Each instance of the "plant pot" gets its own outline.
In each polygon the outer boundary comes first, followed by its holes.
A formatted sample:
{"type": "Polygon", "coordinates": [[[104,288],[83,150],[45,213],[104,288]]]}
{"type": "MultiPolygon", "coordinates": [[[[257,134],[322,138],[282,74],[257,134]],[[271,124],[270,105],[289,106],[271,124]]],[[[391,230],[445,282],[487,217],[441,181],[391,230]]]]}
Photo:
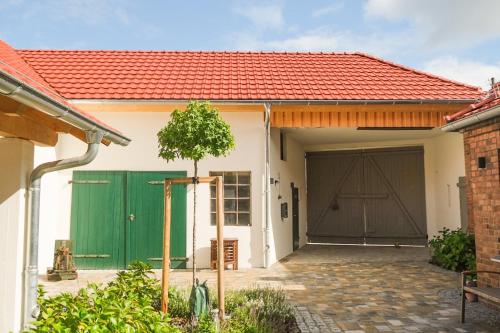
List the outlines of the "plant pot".
{"type": "MultiPolygon", "coordinates": [[[[477,302],[478,300],[478,296],[474,294],[467,292],[465,294],[466,299],[470,302],[477,302]]],[[[466,284],[467,287],[477,287],[477,281],[475,280],[471,280],[473,281],[467,281],[466,284]]]]}

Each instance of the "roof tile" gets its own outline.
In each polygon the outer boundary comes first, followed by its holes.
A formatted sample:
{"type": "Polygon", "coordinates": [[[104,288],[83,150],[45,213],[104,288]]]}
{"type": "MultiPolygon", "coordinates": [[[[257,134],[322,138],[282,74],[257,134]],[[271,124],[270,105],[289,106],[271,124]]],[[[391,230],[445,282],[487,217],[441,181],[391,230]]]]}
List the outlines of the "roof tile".
{"type": "Polygon", "coordinates": [[[340,100],[344,99],[363,100],[475,100],[482,94],[480,89],[415,70],[361,53],[303,53],[271,52],[209,52],[153,51],[78,51],[56,50],[17,50],[18,54],[48,83],[63,97],[71,99],[200,99],[223,100],[340,100]]]}
{"type": "Polygon", "coordinates": [[[0,41],[0,71],[10,76],[58,103],[79,113],[84,117],[114,132],[119,133],[119,132],[111,127],[92,116],[80,110],[70,103],[57,92],[55,87],[53,87],[38,74],[11,46],[1,40],[0,41]]]}
{"type": "Polygon", "coordinates": [[[449,116],[445,116],[446,122],[451,122],[456,121],[493,108],[499,106],[500,106],[500,81],[494,85],[491,89],[481,100],[476,103],[474,103],[463,109],[449,116]]]}

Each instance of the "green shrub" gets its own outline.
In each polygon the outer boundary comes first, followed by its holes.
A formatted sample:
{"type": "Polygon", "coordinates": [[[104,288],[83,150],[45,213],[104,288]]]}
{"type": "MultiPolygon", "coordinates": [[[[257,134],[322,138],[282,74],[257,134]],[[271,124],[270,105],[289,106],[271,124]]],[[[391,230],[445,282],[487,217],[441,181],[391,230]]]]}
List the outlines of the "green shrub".
{"type": "Polygon", "coordinates": [[[286,301],[286,296],[283,291],[269,288],[251,288],[228,293],[225,299],[226,312],[230,315],[230,319],[223,327],[223,332],[234,333],[273,332],[289,332],[291,327],[295,324],[294,308],[286,301]]]}
{"type": "MultiPolygon", "coordinates": [[[[230,291],[226,293],[225,298],[225,310],[228,314],[232,313],[238,308],[244,305],[248,300],[248,299],[244,293],[245,292],[239,291],[230,291]]],[[[217,308],[217,299],[214,303],[217,308]]]]}
{"type": "Polygon", "coordinates": [[[96,284],[90,284],[85,288],[80,289],[76,295],[64,293],[54,297],[44,298],[45,294],[42,287],[39,287],[39,296],[40,314],[29,333],[48,332],[60,333],[73,332],[96,333],[104,332],[130,333],[141,332],[180,332],[180,330],[170,325],[169,320],[153,307],[154,303],[159,297],[160,289],[156,279],[150,277],[151,269],[149,265],[141,263],[135,263],[130,266],[130,271],[119,272],[117,278],[104,287],[96,284]]]}
{"type": "Polygon", "coordinates": [[[286,300],[286,294],[282,291],[269,288],[254,288],[244,291],[248,299],[255,302],[255,315],[259,324],[262,329],[268,330],[275,332],[281,332],[288,331],[290,325],[295,322],[294,309],[286,300]]]}
{"type": "Polygon", "coordinates": [[[202,315],[198,320],[196,327],[193,328],[192,332],[195,333],[216,333],[217,331],[215,323],[209,315],[202,315]]]}
{"type": "MultiPolygon", "coordinates": [[[[106,285],[91,284],[79,290],[76,295],[65,293],[46,299],[43,287],[39,286],[39,295],[40,315],[33,324],[33,328],[25,332],[34,333],[48,332],[61,333],[81,332],[86,333],[103,333],[176,332],[217,333],[217,327],[209,314],[199,318],[196,327],[190,328],[191,316],[187,291],[180,291],[174,288],[169,289],[168,318],[160,312],[161,287],[152,274],[150,265],[137,262],[131,265],[129,270],[117,273],[117,277],[106,285]]],[[[237,291],[228,291],[225,298],[226,312],[229,316],[228,320],[224,321],[220,331],[226,333],[257,333],[290,332],[295,328],[294,308],[286,301],[286,297],[282,290],[251,288],[237,291]]],[[[217,308],[217,300],[210,294],[213,308],[217,308]]]]}
{"type": "Polygon", "coordinates": [[[251,307],[249,306],[234,308],[229,319],[224,323],[222,328],[222,332],[227,333],[258,333],[263,332],[259,329],[257,321],[255,317],[251,312],[251,307]]]}
{"type": "Polygon", "coordinates": [[[191,316],[188,297],[186,292],[181,291],[173,287],[174,288],[169,288],[169,292],[168,311],[170,317],[183,318],[187,319],[191,316]]]}
{"type": "Polygon", "coordinates": [[[432,262],[444,268],[456,271],[471,270],[475,270],[476,263],[475,250],[475,240],[473,235],[467,234],[460,229],[452,231],[444,227],[443,230],[438,232],[441,233],[428,242],[432,252],[432,262]]]}

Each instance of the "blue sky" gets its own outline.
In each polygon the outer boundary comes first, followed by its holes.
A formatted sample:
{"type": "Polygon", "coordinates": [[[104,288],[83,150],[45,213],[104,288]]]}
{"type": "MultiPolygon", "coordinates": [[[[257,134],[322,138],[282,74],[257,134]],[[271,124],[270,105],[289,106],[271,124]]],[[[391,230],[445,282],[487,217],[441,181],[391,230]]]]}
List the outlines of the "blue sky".
{"type": "Polygon", "coordinates": [[[236,1],[208,0],[202,1],[140,0],[1,0],[0,5],[0,38],[17,48],[97,49],[232,50],[319,51],[331,52],[358,51],[374,54],[383,58],[464,82],[488,88],[488,78],[494,76],[500,81],[500,0],[346,0],[332,1],[320,0],[236,1]]]}

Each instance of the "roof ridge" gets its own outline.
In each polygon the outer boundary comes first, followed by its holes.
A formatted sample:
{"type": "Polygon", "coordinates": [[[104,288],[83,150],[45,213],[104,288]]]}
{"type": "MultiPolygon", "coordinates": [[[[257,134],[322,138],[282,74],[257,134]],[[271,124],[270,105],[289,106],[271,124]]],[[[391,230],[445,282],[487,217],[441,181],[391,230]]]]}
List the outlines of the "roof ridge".
{"type": "Polygon", "coordinates": [[[373,55],[361,52],[354,52],[354,54],[368,58],[399,68],[416,73],[414,74],[424,75],[428,77],[438,79],[445,82],[451,83],[465,87],[477,90],[479,92],[484,92],[481,87],[476,86],[453,80],[437,75],[429,73],[425,71],[419,70],[394,62],[383,59],[373,55]]]}
{"type": "Polygon", "coordinates": [[[309,51],[305,52],[301,51],[251,51],[229,50],[128,50],[106,49],[14,49],[18,52],[28,52],[32,53],[43,52],[69,52],[73,53],[96,52],[105,52],[128,53],[185,53],[198,54],[202,53],[213,54],[286,54],[309,55],[357,55],[359,52],[333,52],[309,51]]]}

